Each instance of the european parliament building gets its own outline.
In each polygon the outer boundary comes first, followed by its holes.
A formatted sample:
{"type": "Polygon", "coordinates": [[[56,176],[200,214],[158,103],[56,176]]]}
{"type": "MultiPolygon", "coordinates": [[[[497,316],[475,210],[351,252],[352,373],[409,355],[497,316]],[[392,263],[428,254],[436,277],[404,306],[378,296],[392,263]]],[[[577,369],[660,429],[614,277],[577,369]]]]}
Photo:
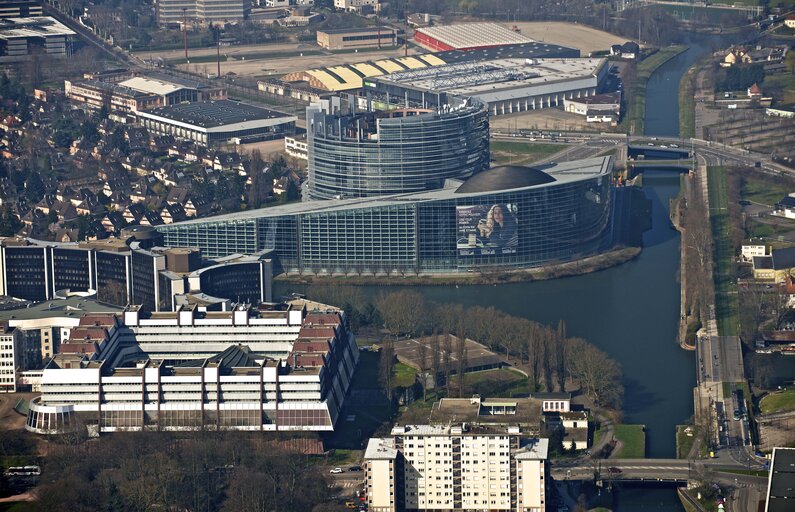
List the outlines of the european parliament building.
{"type": "Polygon", "coordinates": [[[525,268],[581,258],[608,248],[613,242],[612,159],[608,156],[535,167],[503,166],[481,171],[462,179],[448,178],[437,189],[380,196],[303,202],[194,220],[158,227],[164,238],[165,245],[198,247],[210,258],[236,253],[271,251],[277,269],[290,274],[335,275],[406,275],[451,274],[493,269],[525,268]]]}

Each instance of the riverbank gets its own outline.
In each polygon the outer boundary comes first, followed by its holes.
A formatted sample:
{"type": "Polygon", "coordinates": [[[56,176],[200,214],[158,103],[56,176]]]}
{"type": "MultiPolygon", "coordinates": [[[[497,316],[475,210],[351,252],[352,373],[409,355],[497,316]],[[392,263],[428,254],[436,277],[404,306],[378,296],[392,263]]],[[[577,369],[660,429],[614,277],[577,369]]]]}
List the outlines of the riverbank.
{"type": "Polygon", "coordinates": [[[661,49],[636,65],[636,75],[628,90],[627,113],[621,124],[630,134],[643,134],[645,130],[646,87],[649,79],[655,71],[670,60],[686,51],[689,47],[682,44],[661,49]]]}
{"type": "Polygon", "coordinates": [[[538,281],[588,274],[623,264],[636,258],[641,252],[641,247],[619,247],[607,252],[578,260],[537,268],[514,270],[500,269],[492,272],[482,271],[459,275],[406,275],[398,277],[394,276],[314,276],[281,274],[275,278],[276,281],[294,284],[323,284],[395,286],[414,285],[437,285],[444,286],[498,284],[538,281]]]}

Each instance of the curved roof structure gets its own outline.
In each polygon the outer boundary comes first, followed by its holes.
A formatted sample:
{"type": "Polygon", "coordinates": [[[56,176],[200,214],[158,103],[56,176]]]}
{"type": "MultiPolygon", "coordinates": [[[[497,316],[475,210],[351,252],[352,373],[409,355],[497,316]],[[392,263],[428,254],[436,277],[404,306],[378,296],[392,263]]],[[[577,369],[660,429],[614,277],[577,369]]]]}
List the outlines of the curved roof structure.
{"type": "Polygon", "coordinates": [[[554,182],[556,179],[547,173],[535,168],[520,166],[498,166],[472,176],[456,189],[455,193],[480,193],[521,188],[554,182]]]}

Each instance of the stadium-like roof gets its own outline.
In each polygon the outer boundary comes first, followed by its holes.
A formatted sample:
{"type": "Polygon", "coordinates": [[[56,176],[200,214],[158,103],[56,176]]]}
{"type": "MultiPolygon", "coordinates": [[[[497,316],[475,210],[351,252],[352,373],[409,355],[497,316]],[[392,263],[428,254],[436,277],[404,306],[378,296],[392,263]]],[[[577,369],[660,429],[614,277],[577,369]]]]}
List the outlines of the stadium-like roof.
{"type": "Polygon", "coordinates": [[[478,193],[520,188],[544,184],[556,181],[554,178],[545,172],[535,168],[520,166],[498,166],[477,174],[466,180],[456,191],[456,193],[478,193]]]}

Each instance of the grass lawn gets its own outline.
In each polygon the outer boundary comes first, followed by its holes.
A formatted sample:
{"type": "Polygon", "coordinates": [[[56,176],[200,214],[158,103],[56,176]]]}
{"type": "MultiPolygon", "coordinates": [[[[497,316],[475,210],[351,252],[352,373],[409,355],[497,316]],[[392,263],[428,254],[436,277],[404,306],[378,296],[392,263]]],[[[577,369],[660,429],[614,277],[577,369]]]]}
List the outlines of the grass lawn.
{"type": "Polygon", "coordinates": [[[30,502],[12,502],[10,503],[0,503],[0,512],[28,512],[38,510],[34,503],[30,502]]]}
{"type": "Polygon", "coordinates": [[[790,103],[795,102],[795,74],[789,73],[782,73],[780,74],[772,74],[765,77],[764,86],[767,89],[774,89],[774,95],[775,99],[783,103],[790,103]]]}
{"type": "MultiPolygon", "coordinates": [[[[471,373],[465,375],[465,385],[468,394],[478,394],[485,398],[504,397],[510,397],[516,394],[531,393],[530,384],[527,378],[519,372],[504,368],[471,373]]],[[[455,382],[455,376],[452,376],[453,382],[455,382]]]]}
{"type": "Polygon", "coordinates": [[[736,336],[738,328],[738,305],[733,257],[734,252],[731,244],[730,223],[728,208],[728,182],[725,167],[711,167],[708,171],[708,181],[710,212],[714,245],[714,276],[716,311],[718,330],[719,334],[725,336],[736,336]]]}
{"type": "Polygon", "coordinates": [[[339,449],[334,449],[332,454],[327,457],[326,462],[331,465],[336,465],[343,466],[358,463],[363,454],[361,450],[339,449]]]}
{"type": "Polygon", "coordinates": [[[398,386],[407,387],[413,385],[416,379],[416,369],[399,362],[394,365],[393,370],[394,379],[393,382],[393,387],[400,387],[398,386]]]}
{"type": "Polygon", "coordinates": [[[695,428],[691,426],[679,425],[677,429],[676,437],[677,441],[677,459],[686,459],[696,439],[698,432],[696,432],[695,428]],[[684,431],[688,427],[693,430],[692,435],[688,436],[684,431]]]}
{"type": "Polygon", "coordinates": [[[687,50],[688,46],[681,45],[662,48],[657,52],[637,64],[637,76],[629,91],[627,105],[627,112],[621,123],[623,131],[629,131],[630,133],[639,135],[644,133],[646,87],[649,77],[661,66],[666,62],[677,55],[687,50]]]}
{"type": "Polygon", "coordinates": [[[741,195],[743,199],[769,206],[772,206],[792,191],[793,183],[791,180],[771,177],[760,175],[754,175],[745,179],[741,195]]]}
{"type": "Polygon", "coordinates": [[[550,156],[564,150],[569,146],[561,144],[550,144],[527,142],[499,141],[491,141],[491,148],[492,156],[496,164],[503,165],[511,163],[519,165],[532,163],[550,156]]]}
{"type": "Polygon", "coordinates": [[[643,425],[634,425],[618,424],[613,426],[613,430],[615,438],[623,443],[623,445],[619,452],[617,452],[616,458],[628,459],[635,458],[645,458],[645,433],[643,425]]]}
{"type": "Polygon", "coordinates": [[[690,138],[695,137],[695,83],[695,72],[697,67],[693,65],[682,78],[679,87],[679,114],[680,138],[690,138]]]}
{"type": "Polygon", "coordinates": [[[763,398],[759,406],[762,413],[768,413],[781,412],[795,410],[795,389],[789,389],[783,391],[771,394],[763,398]]]}

